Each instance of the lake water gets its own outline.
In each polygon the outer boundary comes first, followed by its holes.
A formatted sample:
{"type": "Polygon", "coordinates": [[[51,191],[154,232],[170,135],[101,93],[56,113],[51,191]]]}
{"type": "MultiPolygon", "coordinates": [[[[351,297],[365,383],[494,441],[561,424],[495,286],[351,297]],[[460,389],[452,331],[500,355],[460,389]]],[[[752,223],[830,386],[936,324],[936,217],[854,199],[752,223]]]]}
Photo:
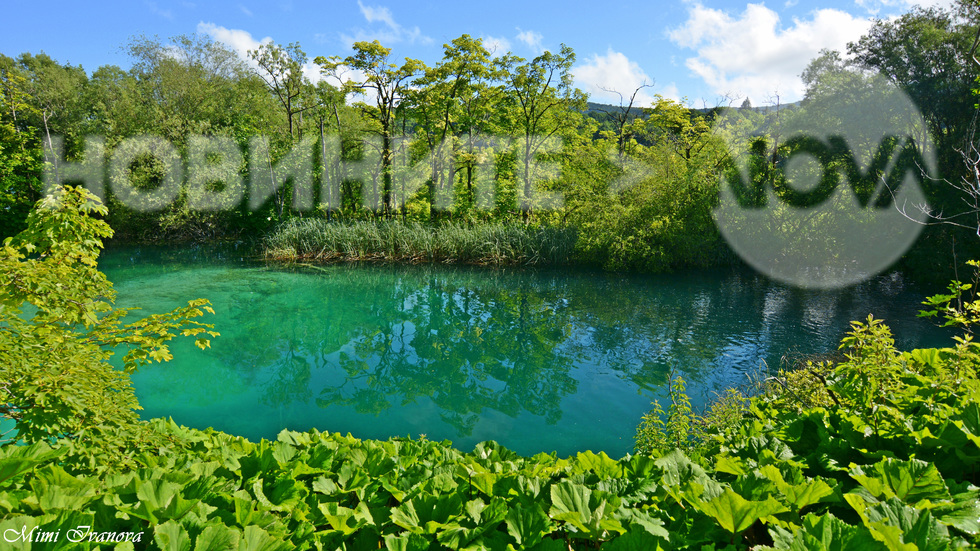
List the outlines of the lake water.
{"type": "Polygon", "coordinates": [[[186,426],[217,429],[252,439],[273,438],[282,428],[350,433],[359,438],[426,435],[431,440],[450,440],[463,451],[484,440],[494,440],[522,454],[557,451],[561,456],[588,449],[618,457],[631,451],[634,429],[655,398],[665,405],[664,386],[670,372],[683,376],[697,405],[719,391],[780,366],[782,358],[835,350],[851,320],[864,319],[871,313],[890,324],[900,348],[947,345],[949,336],[914,316],[925,294],[894,273],[839,292],[804,291],[783,286],[748,271],[699,272],[670,275],[626,275],[574,269],[496,269],[423,265],[340,264],[291,268],[254,263],[235,250],[116,248],[105,251],[99,265],[116,285],[118,306],[141,306],[146,313],[164,312],[199,297],[211,300],[218,315],[206,317],[221,334],[207,351],[196,350],[190,338],[173,341],[174,361],[145,367],[132,377],[145,417],[169,417],[186,426]]]}

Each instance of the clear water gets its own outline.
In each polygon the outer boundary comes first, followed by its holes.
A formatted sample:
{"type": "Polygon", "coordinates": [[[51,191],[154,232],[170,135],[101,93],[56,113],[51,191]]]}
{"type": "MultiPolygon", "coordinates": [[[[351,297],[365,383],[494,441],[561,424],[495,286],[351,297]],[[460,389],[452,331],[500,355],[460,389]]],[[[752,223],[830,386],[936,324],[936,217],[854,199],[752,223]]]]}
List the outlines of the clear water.
{"type": "Polygon", "coordinates": [[[118,248],[107,250],[99,264],[116,286],[118,306],[141,306],[146,313],[167,311],[199,296],[211,300],[218,315],[209,317],[221,335],[207,352],[196,349],[190,339],[174,341],[174,361],[145,367],[133,377],[144,417],[171,417],[182,425],[220,430],[254,439],[273,438],[283,428],[302,431],[311,428],[369,438],[425,434],[430,440],[450,440],[462,450],[491,438],[523,454],[557,451],[561,456],[588,449],[619,457],[631,450],[635,427],[654,399],[664,400],[664,384],[671,370],[685,378],[695,403],[702,403],[716,392],[778,367],[784,356],[834,351],[852,321],[873,313],[890,325],[901,348],[946,345],[949,336],[914,316],[925,294],[894,273],[840,292],[808,292],[782,286],[747,271],[706,272],[658,276],[624,275],[568,269],[491,269],[468,267],[345,264],[292,268],[250,262],[241,252],[118,248]]]}

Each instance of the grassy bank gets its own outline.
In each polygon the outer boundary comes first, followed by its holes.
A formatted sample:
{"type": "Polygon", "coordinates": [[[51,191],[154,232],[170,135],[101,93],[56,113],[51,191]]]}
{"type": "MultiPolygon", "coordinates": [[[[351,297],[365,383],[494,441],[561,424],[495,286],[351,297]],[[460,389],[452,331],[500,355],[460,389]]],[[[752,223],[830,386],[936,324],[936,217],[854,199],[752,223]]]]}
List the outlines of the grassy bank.
{"type": "Polygon", "coordinates": [[[362,221],[339,223],[318,219],[292,219],[284,224],[265,240],[265,253],[267,257],[281,260],[307,260],[322,261],[345,260],[377,260],[456,263],[492,265],[540,265],[569,263],[572,259],[576,238],[575,231],[571,229],[526,227],[521,225],[477,225],[449,224],[432,227],[413,222],[385,221],[362,221]]]}

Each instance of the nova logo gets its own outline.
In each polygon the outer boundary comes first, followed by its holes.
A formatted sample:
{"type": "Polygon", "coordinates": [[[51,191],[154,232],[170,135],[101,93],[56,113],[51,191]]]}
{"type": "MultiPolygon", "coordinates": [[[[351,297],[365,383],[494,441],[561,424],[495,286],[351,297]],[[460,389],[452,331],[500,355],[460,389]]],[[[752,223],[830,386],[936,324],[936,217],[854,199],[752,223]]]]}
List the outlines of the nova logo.
{"type": "Polygon", "coordinates": [[[907,96],[883,79],[870,79],[858,93],[844,89],[832,101],[802,102],[798,107],[765,114],[728,111],[715,124],[715,133],[727,141],[734,154],[732,166],[721,176],[721,193],[713,218],[728,244],[751,266],[770,277],[796,286],[812,288],[841,288],[869,278],[892,266],[917,238],[928,210],[922,185],[935,174],[934,152],[921,115],[907,96]]]}

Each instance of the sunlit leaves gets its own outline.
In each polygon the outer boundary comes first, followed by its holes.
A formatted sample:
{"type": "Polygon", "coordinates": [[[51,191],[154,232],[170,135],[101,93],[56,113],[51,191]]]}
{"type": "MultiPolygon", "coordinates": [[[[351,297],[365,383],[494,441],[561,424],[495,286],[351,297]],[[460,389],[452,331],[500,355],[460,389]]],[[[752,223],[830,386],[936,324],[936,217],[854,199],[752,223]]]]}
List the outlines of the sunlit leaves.
{"type": "MultiPolygon", "coordinates": [[[[28,228],[20,234],[4,241],[0,256],[0,278],[4,291],[0,296],[0,396],[0,413],[16,422],[17,437],[26,442],[66,439],[64,449],[74,461],[101,470],[116,461],[126,461],[131,454],[119,451],[120,447],[143,445],[151,434],[139,425],[135,412],[139,408],[127,374],[149,361],[167,361],[172,358],[168,343],[177,333],[196,335],[212,327],[195,320],[211,308],[205,299],[191,300],[186,307],[123,324],[129,310],[113,308],[115,292],[97,266],[103,239],[112,235],[111,229],[98,217],[106,215],[106,208],[82,187],[65,187],[41,201],[28,217],[28,228]],[[113,367],[107,360],[118,350],[123,352],[123,372],[113,367]]],[[[209,339],[200,336],[198,345],[209,346],[209,339]]]]}

